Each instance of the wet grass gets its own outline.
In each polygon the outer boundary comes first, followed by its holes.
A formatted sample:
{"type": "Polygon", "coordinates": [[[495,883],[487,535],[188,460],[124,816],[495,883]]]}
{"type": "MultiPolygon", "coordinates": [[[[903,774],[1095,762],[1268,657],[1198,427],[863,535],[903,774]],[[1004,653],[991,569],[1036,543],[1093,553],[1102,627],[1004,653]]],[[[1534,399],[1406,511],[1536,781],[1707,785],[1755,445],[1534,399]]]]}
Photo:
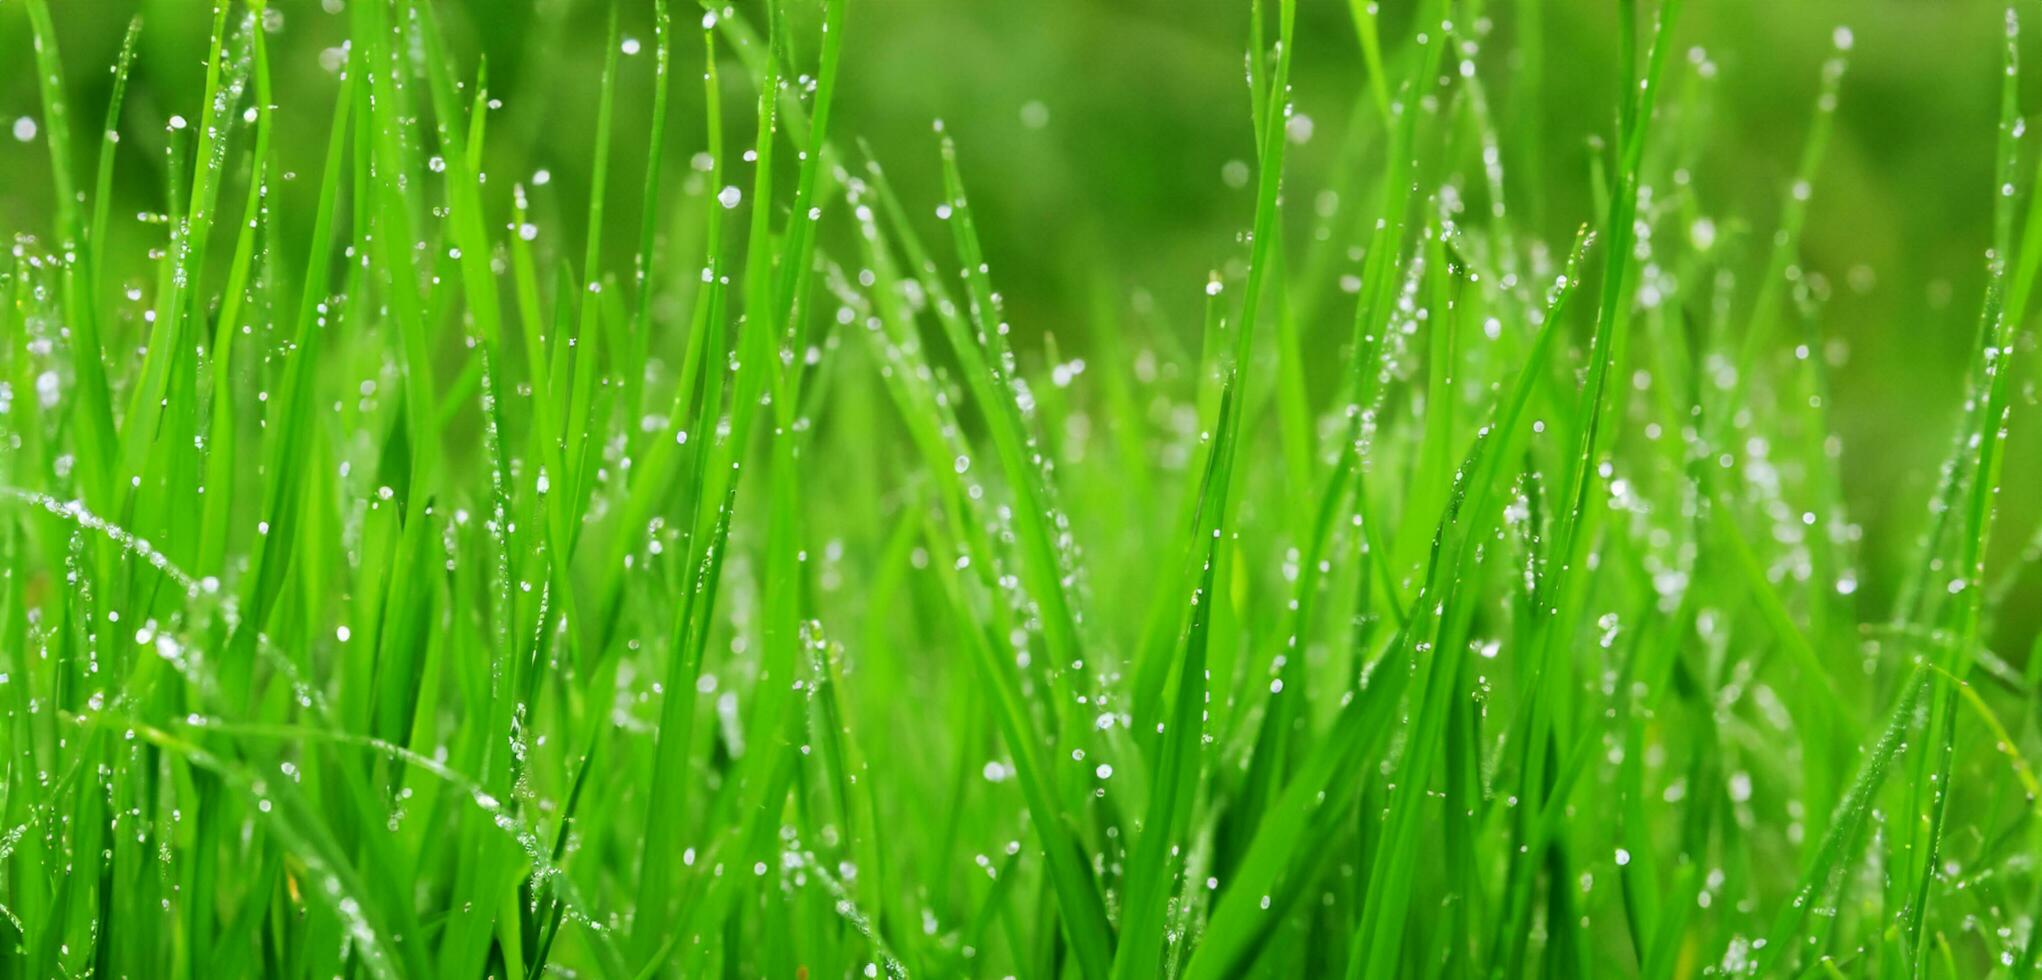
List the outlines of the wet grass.
{"type": "Polygon", "coordinates": [[[1839,26],[1774,201],[1709,200],[1687,170],[1717,96],[1714,63],[1682,40],[1681,1],[1617,0],[1610,122],[1586,176],[1541,161],[1522,99],[1568,51],[1528,1],[1493,23],[1475,3],[1424,0],[1394,17],[1351,3],[1352,37],[1308,37],[1293,0],[1252,0],[1239,11],[1248,95],[1235,120],[1255,146],[1238,242],[1213,242],[1210,277],[1157,285],[1203,301],[1202,324],[1153,317],[1098,256],[1087,323],[1013,324],[969,194],[975,146],[938,123],[922,145],[870,146],[838,119],[843,59],[884,48],[850,0],[769,0],[732,7],[608,4],[594,130],[583,195],[535,173],[489,173],[490,146],[545,136],[495,124],[502,102],[439,3],[348,2],[325,89],[279,88],[264,3],[215,4],[197,112],[139,132],[122,108],[143,23],[129,26],[103,107],[67,90],[56,4],[23,0],[27,40],[5,71],[33,75],[41,109],[13,132],[48,149],[50,183],[0,191],[49,203],[0,273],[0,977],[1013,976],[1017,977],[2026,976],[2041,960],[2035,641],[2002,623],[2041,547],[1995,539],[2011,423],[2032,410],[2030,306],[2042,262],[2042,213],[2025,147],[2017,17],[2008,11],[2002,95],[1993,235],[1968,383],[1914,409],[1950,446],[1904,563],[1871,562],[1853,511],[1886,492],[1845,480],[1830,399],[1831,377],[1853,369],[1800,251],[1854,42],[1839,26]],[[1286,156],[1312,129],[1294,110],[1293,51],[1328,43],[1359,53],[1342,167],[1323,188],[1287,183],[1286,156]],[[114,173],[138,153],[170,173],[146,255],[110,254],[114,173]],[[1572,179],[1593,189],[1572,240],[1544,241],[1532,219],[1572,179]],[[322,119],[324,144],[290,149],[279,147],[278,114],[322,119]],[[941,179],[896,187],[881,163],[920,157],[941,179]],[[610,206],[616,183],[643,184],[636,214],[610,206]],[[651,114],[626,117],[617,95],[645,87],[651,114]],[[613,152],[643,126],[648,155],[613,152]]]}

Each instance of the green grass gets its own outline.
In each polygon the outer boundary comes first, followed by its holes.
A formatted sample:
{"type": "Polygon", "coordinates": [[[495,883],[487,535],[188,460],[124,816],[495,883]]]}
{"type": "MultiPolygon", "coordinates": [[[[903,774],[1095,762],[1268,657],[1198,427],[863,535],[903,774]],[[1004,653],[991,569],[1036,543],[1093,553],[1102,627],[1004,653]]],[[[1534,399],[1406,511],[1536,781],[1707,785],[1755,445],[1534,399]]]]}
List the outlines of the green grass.
{"type": "Polygon", "coordinates": [[[854,74],[892,51],[875,4],[842,0],[542,4],[524,57],[492,65],[485,4],[355,0],[326,9],[216,1],[191,89],[149,64],[158,19],[91,17],[122,37],[110,66],[67,64],[72,4],[0,3],[0,76],[36,101],[13,135],[47,153],[46,180],[5,180],[0,203],[24,215],[0,287],[0,977],[1059,977],[2020,977],[2042,968],[2041,649],[2033,634],[2034,503],[2018,433],[2034,416],[2032,308],[2042,244],[2017,13],[1966,76],[1999,91],[1983,291],[1964,377],[1897,390],[1890,442],[1849,442],[1836,390],[1863,390],[1815,234],[1828,196],[1871,207],[1830,178],[1856,36],[1827,24],[1790,132],[1773,131],[1749,195],[1700,173],[1739,104],[1678,0],[1614,0],[1601,39],[1557,29],[1542,4],[1245,2],[1219,12],[1245,58],[1245,100],[1211,110],[1199,135],[1253,157],[1208,267],[1134,289],[1099,214],[1048,214],[1028,238],[974,118],[895,143],[868,141],[854,74]],[[593,139],[579,146],[504,106],[573,81],[593,139]],[[1006,263],[1069,269],[1070,321],[1003,293],[1006,263]],[[1579,170],[1541,149],[1583,79],[1601,98],[1579,170]],[[1870,485],[1847,462],[1928,443],[1922,487],[1870,485]],[[323,16],[330,73],[305,71],[293,32],[323,16]],[[588,28],[600,57],[547,41],[588,28]],[[1863,510],[1906,512],[1867,541],[1863,510]]]}

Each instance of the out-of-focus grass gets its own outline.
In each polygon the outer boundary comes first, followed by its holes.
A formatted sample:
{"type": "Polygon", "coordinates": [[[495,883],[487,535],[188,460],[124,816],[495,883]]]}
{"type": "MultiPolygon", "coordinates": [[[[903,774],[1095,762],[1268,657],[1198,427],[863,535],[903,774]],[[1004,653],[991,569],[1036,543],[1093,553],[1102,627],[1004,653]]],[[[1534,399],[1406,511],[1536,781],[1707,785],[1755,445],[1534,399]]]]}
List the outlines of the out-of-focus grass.
{"type": "Polygon", "coordinates": [[[2020,5],[1342,2],[948,4],[773,0],[707,8],[596,1],[72,4],[0,2],[0,227],[15,235],[0,287],[0,976],[1025,976],[2025,975],[2036,960],[2038,594],[2033,295],[2042,248],[2020,5]]]}

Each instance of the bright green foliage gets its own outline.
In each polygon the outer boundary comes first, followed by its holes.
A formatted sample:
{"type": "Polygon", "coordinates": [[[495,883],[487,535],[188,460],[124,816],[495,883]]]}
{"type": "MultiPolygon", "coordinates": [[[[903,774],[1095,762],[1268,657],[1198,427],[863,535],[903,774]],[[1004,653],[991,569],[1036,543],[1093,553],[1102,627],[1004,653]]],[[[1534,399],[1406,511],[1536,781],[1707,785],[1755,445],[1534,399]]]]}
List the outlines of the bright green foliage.
{"type": "Polygon", "coordinates": [[[2007,10],[2000,89],[1993,232],[1968,381],[1913,405],[1915,423],[1950,443],[1914,541],[1869,550],[1853,514],[1890,494],[1846,480],[1830,383],[1853,368],[1802,247],[1848,85],[1853,34],[1838,27],[1767,196],[1717,201],[1692,172],[1722,100],[1711,55],[1685,41],[1682,0],[1610,0],[1607,51],[1550,33],[1540,1],[1429,0],[1318,11],[1294,0],[1240,2],[1248,99],[1210,126],[1242,146],[1240,240],[1210,242],[1211,277],[1155,286],[1203,302],[1203,326],[1170,324],[1127,296],[1113,255],[1077,256],[1090,321],[1055,331],[1010,316],[972,137],[939,121],[923,143],[873,146],[847,120],[848,73],[891,49],[860,26],[875,0],[763,0],[683,11],[670,0],[541,2],[514,89],[526,98],[576,71],[598,78],[587,147],[500,122],[490,63],[473,54],[488,4],[378,0],[310,5],[214,0],[194,90],[130,91],[156,22],[129,21],[105,87],[79,92],[59,50],[71,4],[0,3],[0,72],[37,100],[12,135],[48,147],[48,182],[0,180],[0,196],[46,221],[15,230],[0,298],[0,977],[1145,977],[2026,976],[2042,962],[2039,655],[2017,608],[2042,545],[2008,546],[2009,427],[2033,415],[2033,297],[2042,268],[2042,208],[2025,145],[2018,13],[2007,10]],[[1581,174],[1544,157],[1539,107],[1579,59],[1613,109],[1581,174]],[[1340,163],[1324,187],[1294,178],[1307,63],[1348,57],[1340,163]],[[123,253],[115,176],[147,162],[164,185],[147,247],[123,253]],[[277,40],[312,15],[340,25],[322,76],[279,63],[277,40]],[[501,146],[587,160],[583,187],[489,170],[501,146]],[[572,22],[602,33],[599,64],[574,65],[547,43],[572,22]],[[311,118],[324,142],[288,147],[283,125],[311,118]],[[915,160],[920,180],[890,181],[880,161],[915,160]]]}

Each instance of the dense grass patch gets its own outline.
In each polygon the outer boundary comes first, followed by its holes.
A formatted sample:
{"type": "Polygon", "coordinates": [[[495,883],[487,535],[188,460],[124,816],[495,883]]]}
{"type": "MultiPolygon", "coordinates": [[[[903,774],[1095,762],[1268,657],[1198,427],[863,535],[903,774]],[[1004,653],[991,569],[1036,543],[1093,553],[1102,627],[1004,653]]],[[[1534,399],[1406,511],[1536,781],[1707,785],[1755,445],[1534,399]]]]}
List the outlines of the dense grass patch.
{"type": "Polygon", "coordinates": [[[1862,369],[1832,308],[1841,285],[1802,255],[1857,40],[1829,24],[1791,111],[1738,181],[1707,181],[1717,117],[1749,101],[1685,35],[1682,0],[1614,0],[1605,46],[1542,26],[1543,3],[1247,1],[1219,12],[1245,51],[1245,97],[1209,115],[1241,234],[1204,243],[1210,276],[1130,284],[1106,213],[985,214],[973,206],[981,147],[962,126],[877,145],[845,122],[846,72],[890,55],[872,0],[469,4],[430,0],[218,1],[200,24],[113,20],[92,4],[0,2],[0,75],[27,97],[11,135],[48,159],[0,182],[14,244],[0,287],[0,977],[1015,977],[2030,976],[2042,960],[2038,703],[2032,485],[2008,476],[2009,431],[2034,417],[2032,315],[2042,241],[2017,12],[1969,72],[1999,98],[1979,295],[1962,296],[1969,368],[1960,382],[1896,388],[1878,439],[1846,445],[1832,387],[1862,369]],[[1010,319],[1002,264],[1060,271],[1076,322],[1010,319]],[[130,86],[155,31],[204,35],[190,88],[130,86]],[[64,61],[71,17],[126,35],[106,75],[64,61]],[[1576,108],[1596,113],[1585,168],[1561,166],[1542,130],[1576,108]],[[1890,465],[1939,474],[1917,488],[1852,479],[1845,458],[1926,446],[1890,465]],[[592,138],[571,145],[506,102],[555,98],[592,138]],[[495,15],[529,31],[503,90],[491,88],[495,15]],[[1298,111],[1305,59],[1341,83],[1298,111]],[[1907,514],[1867,541],[1862,508],[1907,514]],[[533,161],[575,159],[571,182],[533,161]]]}

